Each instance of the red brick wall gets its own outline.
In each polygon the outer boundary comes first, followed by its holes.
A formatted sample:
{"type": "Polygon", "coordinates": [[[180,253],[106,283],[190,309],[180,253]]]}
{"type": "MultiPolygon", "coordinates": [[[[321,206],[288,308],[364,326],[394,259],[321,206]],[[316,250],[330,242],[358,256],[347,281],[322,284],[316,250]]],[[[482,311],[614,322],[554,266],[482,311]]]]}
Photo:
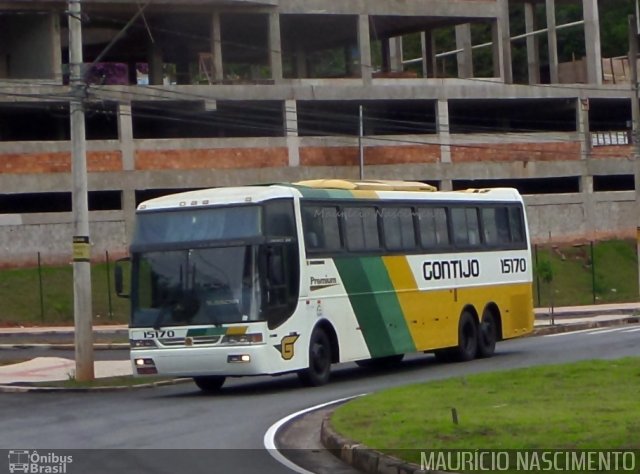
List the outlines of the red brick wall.
{"type": "Polygon", "coordinates": [[[591,156],[594,158],[621,158],[632,159],[633,155],[633,145],[619,145],[617,146],[602,146],[592,147],[591,156]]]}
{"type": "Polygon", "coordinates": [[[451,146],[451,156],[453,162],[494,161],[553,161],[576,160],[580,160],[580,142],[572,142],[533,143],[529,142],[525,143],[487,144],[466,144],[463,146],[451,146]]]}
{"type": "MultiPolygon", "coordinates": [[[[5,174],[51,173],[55,173],[60,172],[67,173],[71,171],[71,155],[67,152],[55,152],[51,153],[2,154],[0,157],[0,173],[5,174]]],[[[87,166],[89,172],[113,171],[122,170],[122,159],[120,151],[111,151],[107,152],[87,152],[87,166]]]]}
{"type": "MultiPolygon", "coordinates": [[[[371,165],[413,163],[428,163],[437,162],[440,158],[440,145],[425,145],[423,146],[399,146],[365,147],[364,152],[365,164],[371,165]]],[[[300,164],[304,166],[356,166],[359,162],[359,147],[305,147],[300,149],[300,164]]]]}
{"type": "Polygon", "coordinates": [[[208,168],[220,169],[277,167],[288,166],[288,153],[287,148],[250,148],[216,149],[180,150],[136,151],[135,158],[135,166],[137,170],[160,169],[199,169],[208,168]]]}

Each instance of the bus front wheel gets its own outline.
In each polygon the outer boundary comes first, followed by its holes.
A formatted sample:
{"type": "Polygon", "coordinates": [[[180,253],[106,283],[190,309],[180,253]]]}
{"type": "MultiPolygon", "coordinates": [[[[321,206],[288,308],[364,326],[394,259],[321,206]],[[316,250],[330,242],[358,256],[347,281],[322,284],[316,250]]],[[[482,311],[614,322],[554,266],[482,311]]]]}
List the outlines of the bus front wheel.
{"type": "Polygon", "coordinates": [[[225,376],[200,376],[198,377],[193,377],[193,379],[198,388],[204,392],[209,393],[213,393],[219,391],[225,381],[225,376]]]}
{"type": "Polygon", "coordinates": [[[313,330],[310,340],[309,349],[309,367],[299,372],[298,376],[305,385],[312,386],[318,386],[326,384],[329,380],[331,367],[331,347],[329,338],[324,330],[318,327],[313,330]]]}
{"type": "Polygon", "coordinates": [[[464,311],[461,315],[459,322],[459,326],[458,345],[455,349],[455,358],[460,361],[469,361],[475,358],[478,352],[478,326],[475,319],[470,312],[464,311]]]}

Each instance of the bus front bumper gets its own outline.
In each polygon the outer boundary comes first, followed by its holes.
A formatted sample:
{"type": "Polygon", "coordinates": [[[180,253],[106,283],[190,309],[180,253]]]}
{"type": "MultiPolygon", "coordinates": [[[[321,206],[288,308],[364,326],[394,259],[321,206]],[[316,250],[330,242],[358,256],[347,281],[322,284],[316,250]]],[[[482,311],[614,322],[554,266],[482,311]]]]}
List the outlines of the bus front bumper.
{"type": "Polygon", "coordinates": [[[169,348],[155,349],[139,349],[131,350],[131,359],[134,375],[191,376],[205,376],[209,375],[236,376],[271,374],[276,372],[269,362],[277,355],[272,347],[266,344],[227,347],[185,348],[173,349],[169,348]]]}

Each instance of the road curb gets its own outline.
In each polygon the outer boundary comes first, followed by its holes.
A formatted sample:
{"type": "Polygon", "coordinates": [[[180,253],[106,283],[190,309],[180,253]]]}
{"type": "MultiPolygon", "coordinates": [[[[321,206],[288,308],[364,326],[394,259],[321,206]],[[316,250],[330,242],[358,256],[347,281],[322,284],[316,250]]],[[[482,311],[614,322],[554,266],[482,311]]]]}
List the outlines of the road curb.
{"type": "Polygon", "coordinates": [[[528,337],[538,336],[583,330],[590,329],[640,323],[640,316],[631,316],[623,318],[601,321],[587,321],[578,323],[566,324],[559,324],[551,326],[537,326],[528,337]]]}
{"type": "Polygon", "coordinates": [[[52,393],[69,393],[92,392],[109,392],[129,390],[134,390],[159,387],[180,384],[188,382],[192,382],[192,378],[178,378],[170,380],[138,384],[130,386],[126,385],[98,387],[64,387],[42,386],[35,386],[22,383],[18,383],[6,385],[0,385],[0,393],[25,393],[29,392],[52,393]]]}
{"type": "MultiPolygon", "coordinates": [[[[419,465],[407,462],[354,442],[340,435],[332,426],[330,420],[331,412],[325,416],[321,425],[321,430],[320,435],[322,443],[326,449],[344,462],[358,471],[373,474],[426,474],[419,465]]],[[[429,471],[430,474],[448,474],[442,471],[429,471]]]]}

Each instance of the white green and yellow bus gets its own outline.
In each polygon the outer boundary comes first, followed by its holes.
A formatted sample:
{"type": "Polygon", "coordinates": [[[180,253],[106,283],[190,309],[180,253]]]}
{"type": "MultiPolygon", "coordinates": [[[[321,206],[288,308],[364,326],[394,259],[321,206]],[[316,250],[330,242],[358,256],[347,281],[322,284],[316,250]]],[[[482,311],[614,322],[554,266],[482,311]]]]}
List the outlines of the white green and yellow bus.
{"type": "MultiPolygon", "coordinates": [[[[146,201],[138,206],[135,235],[130,249],[131,271],[131,357],[134,373],[192,377],[203,391],[219,390],[227,377],[297,372],[303,381],[314,386],[328,382],[332,363],[355,361],[362,365],[388,364],[414,352],[434,352],[438,358],[464,360],[492,356],[497,341],[531,333],[533,324],[532,271],[528,233],[522,198],[515,189],[504,188],[443,192],[423,183],[392,181],[313,180],[294,183],[211,189],[182,193],[146,201]]],[[[122,265],[116,267],[116,287],[122,295],[122,265]]]]}

